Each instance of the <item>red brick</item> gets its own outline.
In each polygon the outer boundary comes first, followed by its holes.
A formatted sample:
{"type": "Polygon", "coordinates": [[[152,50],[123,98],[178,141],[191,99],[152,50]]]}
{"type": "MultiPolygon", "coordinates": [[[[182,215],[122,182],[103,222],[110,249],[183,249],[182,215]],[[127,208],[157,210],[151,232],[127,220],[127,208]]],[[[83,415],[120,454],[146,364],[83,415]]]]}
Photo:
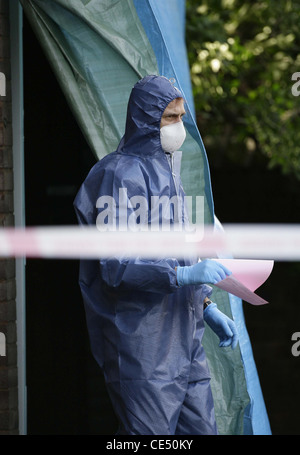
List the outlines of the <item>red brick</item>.
{"type": "MultiPolygon", "coordinates": [[[[16,298],[16,286],[15,279],[9,279],[11,280],[6,280],[0,281],[0,301],[8,301],[16,298]]],[[[0,322],[1,324],[1,320],[0,322]]]]}
{"type": "MultiPolygon", "coordinates": [[[[13,157],[12,150],[9,148],[3,148],[1,149],[0,150],[0,169],[3,168],[12,168],[13,164],[13,157]]],[[[1,106],[0,108],[1,110],[1,106]]]]}
{"type": "Polygon", "coordinates": [[[11,103],[4,99],[0,98],[0,123],[6,124],[9,123],[10,119],[12,118],[11,103]]]}
{"type": "Polygon", "coordinates": [[[9,227],[14,226],[14,218],[13,214],[9,213],[8,214],[2,213],[0,213],[0,227],[9,227]]]}
{"type": "Polygon", "coordinates": [[[13,258],[0,258],[0,281],[4,279],[14,278],[15,276],[15,259],[13,258]]]}
{"type": "Polygon", "coordinates": [[[17,428],[18,426],[18,414],[17,410],[6,410],[4,411],[0,411],[0,427],[2,430],[13,430],[17,428]]]}
{"type": "Polygon", "coordinates": [[[17,408],[17,401],[18,397],[17,388],[8,388],[10,389],[0,390],[0,411],[3,410],[12,410],[17,408]]]}
{"type": "Polygon", "coordinates": [[[0,191],[0,212],[9,213],[13,212],[14,203],[13,196],[13,192],[11,191],[0,191]]]}
{"type": "Polygon", "coordinates": [[[5,124],[4,121],[1,125],[0,123],[0,146],[11,146],[12,144],[12,128],[10,123],[5,124]]]}
{"type": "Polygon", "coordinates": [[[11,321],[15,321],[16,317],[16,305],[15,300],[10,301],[0,302],[0,321],[7,322],[11,321]]]}
{"type": "MultiPolygon", "coordinates": [[[[6,347],[6,356],[0,356],[0,369],[3,367],[16,367],[17,365],[17,348],[16,343],[11,343],[13,344],[7,344],[6,347]]],[[[0,428],[1,430],[1,425],[0,428]]]]}
{"type": "Polygon", "coordinates": [[[2,366],[0,369],[0,389],[5,389],[11,387],[16,387],[18,383],[18,372],[16,367],[12,367],[2,366]]]}

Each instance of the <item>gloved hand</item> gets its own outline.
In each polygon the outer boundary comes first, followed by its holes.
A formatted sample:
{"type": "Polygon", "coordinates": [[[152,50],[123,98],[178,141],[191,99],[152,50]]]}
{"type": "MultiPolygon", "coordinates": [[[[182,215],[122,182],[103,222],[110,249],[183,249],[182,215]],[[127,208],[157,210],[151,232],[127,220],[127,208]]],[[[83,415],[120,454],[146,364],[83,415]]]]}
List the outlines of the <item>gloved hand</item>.
{"type": "Polygon", "coordinates": [[[190,266],[177,266],[177,282],[179,286],[185,285],[196,284],[203,284],[208,283],[215,284],[229,276],[232,272],[226,268],[223,264],[213,260],[206,259],[200,262],[199,262],[194,265],[190,266]]]}
{"type": "Polygon", "coordinates": [[[204,319],[209,326],[216,334],[220,340],[219,347],[231,346],[233,350],[237,346],[238,340],[238,336],[235,324],[233,320],[223,313],[218,309],[216,303],[210,303],[205,309],[203,313],[204,319]]]}

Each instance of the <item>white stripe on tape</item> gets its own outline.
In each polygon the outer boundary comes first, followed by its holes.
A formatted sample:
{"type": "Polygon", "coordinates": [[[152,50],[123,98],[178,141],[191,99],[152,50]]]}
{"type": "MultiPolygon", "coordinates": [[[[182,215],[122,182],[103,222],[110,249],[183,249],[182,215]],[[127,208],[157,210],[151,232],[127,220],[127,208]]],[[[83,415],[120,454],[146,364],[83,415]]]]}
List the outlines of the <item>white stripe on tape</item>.
{"type": "Polygon", "coordinates": [[[300,225],[223,225],[224,231],[215,231],[211,228],[205,228],[204,235],[200,229],[198,236],[180,232],[129,232],[116,231],[112,232],[101,232],[93,227],[80,227],[76,226],[54,227],[2,228],[0,232],[0,256],[7,257],[62,258],[68,259],[83,258],[95,259],[100,257],[119,256],[154,258],[173,257],[180,258],[194,254],[200,257],[232,256],[236,258],[283,260],[291,261],[300,260],[300,225]]]}

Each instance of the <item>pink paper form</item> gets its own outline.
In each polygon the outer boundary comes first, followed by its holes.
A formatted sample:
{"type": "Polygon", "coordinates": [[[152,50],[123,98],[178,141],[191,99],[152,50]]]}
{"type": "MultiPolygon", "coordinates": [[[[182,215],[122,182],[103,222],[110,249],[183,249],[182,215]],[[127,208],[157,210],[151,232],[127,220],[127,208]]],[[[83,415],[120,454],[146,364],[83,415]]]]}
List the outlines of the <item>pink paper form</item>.
{"type": "Polygon", "coordinates": [[[267,280],[271,273],[274,265],[274,261],[268,260],[254,260],[232,259],[213,259],[221,263],[229,269],[233,274],[216,284],[216,286],[254,305],[259,305],[266,304],[269,303],[253,292],[267,280]]]}

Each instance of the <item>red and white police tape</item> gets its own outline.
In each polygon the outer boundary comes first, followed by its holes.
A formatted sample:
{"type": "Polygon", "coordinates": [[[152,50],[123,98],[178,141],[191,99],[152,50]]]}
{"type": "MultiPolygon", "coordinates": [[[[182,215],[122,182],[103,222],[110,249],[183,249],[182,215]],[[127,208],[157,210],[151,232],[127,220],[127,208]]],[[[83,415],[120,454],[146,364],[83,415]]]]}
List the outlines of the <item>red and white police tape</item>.
{"type": "Polygon", "coordinates": [[[0,228],[0,257],[21,257],[75,259],[92,259],[115,256],[155,258],[172,257],[180,258],[191,255],[196,255],[200,257],[232,256],[236,258],[261,259],[269,259],[283,261],[300,261],[300,225],[296,224],[285,225],[229,224],[223,226],[223,230],[219,231],[208,228],[203,232],[200,228],[197,234],[190,234],[183,231],[160,232],[150,231],[128,231],[102,232],[93,227],[66,226],[48,227],[0,228]]]}

